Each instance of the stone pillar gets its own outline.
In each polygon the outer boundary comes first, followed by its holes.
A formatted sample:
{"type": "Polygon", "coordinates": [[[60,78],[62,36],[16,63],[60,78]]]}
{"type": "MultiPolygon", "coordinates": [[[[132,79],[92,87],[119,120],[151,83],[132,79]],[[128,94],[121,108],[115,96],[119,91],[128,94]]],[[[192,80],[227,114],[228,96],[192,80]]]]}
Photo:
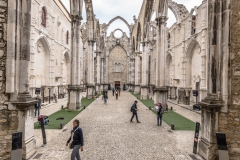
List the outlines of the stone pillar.
{"type": "MultiPolygon", "coordinates": [[[[32,98],[28,91],[29,74],[30,52],[30,38],[31,16],[31,1],[29,0],[25,0],[27,1],[22,1],[22,18],[21,25],[22,23],[21,34],[21,42],[20,59],[19,90],[17,101],[12,103],[20,111],[18,114],[19,123],[17,132],[18,131],[23,133],[23,159],[29,159],[36,151],[36,142],[34,137],[33,116],[33,108],[37,101],[32,100],[32,98]]],[[[11,104],[9,107],[10,108],[11,104]]]]}
{"type": "Polygon", "coordinates": [[[134,90],[134,94],[140,94],[140,55],[139,54],[141,53],[137,52],[135,55],[135,83],[134,90]]]}
{"type": "Polygon", "coordinates": [[[104,87],[104,58],[101,58],[101,91],[103,91],[104,87]]]}
{"type": "Polygon", "coordinates": [[[148,46],[147,46],[149,42],[142,42],[142,46],[143,50],[142,55],[142,76],[141,74],[142,78],[141,91],[141,99],[143,100],[147,100],[148,98],[148,76],[149,76],[147,71],[148,65],[148,54],[147,52],[148,46]]]}
{"type": "Polygon", "coordinates": [[[91,40],[93,41],[88,41],[88,66],[87,70],[88,74],[87,81],[87,99],[92,99],[94,96],[94,86],[95,88],[94,83],[94,69],[93,65],[94,61],[93,55],[94,45],[95,41],[91,40]]]}
{"type": "Polygon", "coordinates": [[[109,70],[108,64],[109,66],[108,60],[109,62],[109,55],[108,57],[107,55],[105,64],[105,68],[106,74],[105,72],[106,77],[105,75],[105,81],[104,90],[108,90],[108,82],[109,84],[108,77],[109,72],[108,68],[109,70]]]}
{"type": "Polygon", "coordinates": [[[37,102],[37,100],[33,100],[33,99],[27,90],[26,92],[19,93],[18,100],[15,102],[11,102],[11,104],[9,104],[9,109],[12,110],[18,110],[18,118],[17,123],[18,121],[18,127],[17,132],[22,132],[22,148],[23,150],[22,159],[25,160],[29,159],[36,151],[36,141],[34,135],[34,107],[37,102]]]}
{"type": "Polygon", "coordinates": [[[167,17],[163,16],[156,18],[157,22],[157,45],[156,64],[156,87],[154,90],[154,103],[156,104],[159,102],[161,102],[163,107],[166,109],[167,109],[167,94],[168,90],[165,83],[166,79],[165,78],[166,57],[166,34],[166,25],[167,17]]]}
{"type": "MultiPolygon", "coordinates": [[[[208,51],[207,64],[209,64],[207,70],[207,89],[208,95],[199,103],[202,107],[201,117],[202,115],[202,126],[201,135],[199,143],[199,154],[205,158],[210,160],[219,158],[218,156],[216,138],[216,132],[222,132],[226,133],[227,143],[230,155],[230,159],[239,159],[240,155],[239,149],[239,145],[237,142],[240,138],[239,133],[238,135],[240,125],[239,122],[239,105],[240,107],[239,98],[239,71],[235,68],[239,68],[239,55],[235,57],[238,53],[239,47],[235,48],[235,47],[240,45],[238,40],[240,36],[239,31],[239,26],[237,26],[237,22],[239,22],[239,9],[240,5],[238,0],[234,2],[219,0],[220,1],[210,0],[208,2],[204,1],[208,6],[208,35],[208,51]],[[231,49],[233,62],[230,58],[230,47],[234,47],[231,49]],[[230,10],[232,5],[236,12],[230,10]],[[236,83],[231,87],[231,82],[236,83]],[[233,27],[230,31],[230,23],[233,27]],[[231,39],[230,32],[233,37],[231,39]],[[232,44],[235,40],[236,43],[232,44]]],[[[203,61],[205,58],[203,54],[203,61]]]]}
{"type": "Polygon", "coordinates": [[[202,113],[201,111],[202,123],[201,121],[202,126],[201,133],[201,137],[199,143],[199,154],[203,156],[205,158],[211,160],[211,159],[215,159],[217,154],[217,149],[215,133],[219,131],[218,128],[217,122],[219,121],[219,113],[224,103],[221,99],[220,101],[219,98],[217,94],[208,94],[208,96],[203,100],[199,103],[201,105],[202,113]]]}
{"type": "Polygon", "coordinates": [[[68,96],[69,98],[68,103],[67,105],[69,110],[75,110],[80,109],[81,105],[80,90],[81,92],[80,81],[80,58],[79,54],[80,50],[80,29],[82,17],[81,14],[82,10],[82,6],[81,2],[75,0],[71,0],[70,2],[71,8],[71,77],[70,84],[68,87],[68,96]]]}
{"type": "Polygon", "coordinates": [[[132,91],[134,92],[135,76],[135,57],[132,57],[132,73],[131,77],[132,91]]]}
{"type": "Polygon", "coordinates": [[[96,52],[97,56],[97,80],[96,87],[96,91],[99,95],[100,92],[101,82],[101,65],[100,56],[101,52],[96,52]]]}

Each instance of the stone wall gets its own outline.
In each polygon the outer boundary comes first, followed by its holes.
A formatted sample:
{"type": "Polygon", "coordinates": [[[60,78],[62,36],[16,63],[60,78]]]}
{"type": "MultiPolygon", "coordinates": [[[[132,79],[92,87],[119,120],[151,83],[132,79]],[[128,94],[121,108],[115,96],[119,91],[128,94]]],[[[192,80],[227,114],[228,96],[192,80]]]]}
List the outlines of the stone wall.
{"type": "Polygon", "coordinates": [[[10,159],[11,149],[12,132],[16,131],[18,127],[18,112],[16,111],[9,111],[7,105],[3,104],[9,99],[5,93],[6,79],[6,62],[7,42],[7,13],[7,0],[0,0],[0,141],[0,159],[3,160],[8,160],[10,159]]]}
{"type": "MultiPolygon", "coordinates": [[[[12,111],[5,109],[1,110],[0,111],[0,140],[1,138],[0,145],[0,159],[3,160],[8,160],[10,159],[12,144],[12,133],[16,131],[18,127],[18,111],[12,111]]],[[[1,0],[0,2],[1,4],[1,0]]]]}
{"type": "MultiPolygon", "coordinates": [[[[227,141],[229,149],[230,159],[233,160],[239,160],[240,158],[240,104],[240,87],[239,83],[240,79],[240,71],[239,73],[240,66],[240,53],[239,55],[240,47],[240,13],[239,15],[240,1],[238,0],[232,0],[232,5],[231,3],[232,11],[232,15],[231,19],[232,19],[230,26],[230,31],[231,39],[230,37],[231,45],[230,49],[231,65],[231,70],[230,77],[232,81],[231,84],[231,106],[229,106],[228,114],[223,113],[219,116],[221,117],[219,128],[220,127],[221,131],[227,133],[227,141]]],[[[223,5],[226,5],[226,0],[223,5]]]]}

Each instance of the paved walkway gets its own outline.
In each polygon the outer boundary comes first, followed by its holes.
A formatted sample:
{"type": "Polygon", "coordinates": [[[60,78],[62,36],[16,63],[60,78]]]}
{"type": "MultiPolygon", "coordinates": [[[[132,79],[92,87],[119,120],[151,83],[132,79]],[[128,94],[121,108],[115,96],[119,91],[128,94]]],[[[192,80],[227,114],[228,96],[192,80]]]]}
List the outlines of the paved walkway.
{"type": "MultiPolygon", "coordinates": [[[[109,100],[107,105],[103,105],[103,100],[99,98],[98,103],[94,102],[85,110],[75,117],[80,120],[80,125],[83,130],[85,140],[84,151],[80,153],[82,160],[186,160],[190,159],[188,154],[192,154],[192,150],[194,133],[193,131],[170,131],[170,127],[164,123],[162,127],[156,127],[156,116],[150,111],[139,101],[138,106],[140,110],[138,113],[139,119],[142,123],[138,124],[134,118],[134,123],[129,123],[131,116],[130,108],[135,98],[128,92],[121,92],[121,96],[116,101],[109,91],[109,100]]],[[[47,144],[45,147],[41,147],[42,143],[41,130],[35,130],[35,134],[37,143],[37,152],[32,159],[38,154],[42,154],[38,160],[66,160],[70,159],[71,150],[65,146],[66,142],[70,135],[70,131],[72,127],[72,121],[70,121],[63,130],[46,130],[47,138],[47,144]]],[[[179,108],[175,110],[182,110],[179,108]]]]}

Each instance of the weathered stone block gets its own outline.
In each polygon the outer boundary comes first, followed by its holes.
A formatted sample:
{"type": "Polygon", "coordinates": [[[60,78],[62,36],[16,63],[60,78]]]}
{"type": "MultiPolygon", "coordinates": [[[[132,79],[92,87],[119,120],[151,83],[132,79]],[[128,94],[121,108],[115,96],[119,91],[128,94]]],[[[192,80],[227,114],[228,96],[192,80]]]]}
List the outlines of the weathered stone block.
{"type": "Polygon", "coordinates": [[[2,119],[1,118],[0,123],[4,122],[3,123],[7,122],[7,119],[2,119]]]}
{"type": "Polygon", "coordinates": [[[0,47],[5,47],[5,43],[0,43],[0,47]]]}
{"type": "Polygon", "coordinates": [[[5,19],[1,17],[0,18],[0,22],[5,22],[5,19]]]}
{"type": "Polygon", "coordinates": [[[4,54],[4,51],[2,50],[0,50],[0,56],[1,58],[4,54]]]}
{"type": "Polygon", "coordinates": [[[0,131],[0,136],[7,135],[7,130],[2,130],[4,131],[0,131]]]}
{"type": "Polygon", "coordinates": [[[0,6],[5,7],[7,7],[7,2],[5,1],[0,1],[0,6]]]}
{"type": "Polygon", "coordinates": [[[5,12],[6,10],[2,8],[0,8],[0,12],[5,12]]]}
{"type": "Polygon", "coordinates": [[[4,31],[3,29],[4,32],[3,33],[3,38],[6,42],[7,40],[7,25],[5,23],[3,26],[4,31]]]}

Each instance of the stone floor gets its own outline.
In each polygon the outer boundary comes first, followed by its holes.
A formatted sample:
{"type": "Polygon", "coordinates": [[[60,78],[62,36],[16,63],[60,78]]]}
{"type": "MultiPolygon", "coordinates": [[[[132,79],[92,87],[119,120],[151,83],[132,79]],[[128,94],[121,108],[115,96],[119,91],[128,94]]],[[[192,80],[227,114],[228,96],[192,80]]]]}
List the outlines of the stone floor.
{"type": "MultiPolygon", "coordinates": [[[[191,159],[188,154],[192,154],[194,131],[171,131],[169,126],[164,123],[162,127],[156,127],[156,116],[150,111],[140,102],[138,103],[139,113],[138,111],[139,120],[143,123],[136,123],[135,118],[134,123],[130,123],[129,121],[131,117],[130,107],[135,99],[129,92],[121,92],[121,96],[116,101],[109,91],[109,97],[108,104],[104,105],[100,97],[98,103],[94,102],[85,110],[75,117],[80,120],[80,125],[83,129],[85,145],[84,146],[84,151],[80,153],[82,160],[186,160],[191,159]]],[[[33,160],[36,156],[40,156],[37,160],[66,160],[70,159],[71,150],[65,146],[66,142],[70,135],[70,131],[72,127],[72,121],[70,121],[64,128],[63,130],[46,130],[47,138],[47,145],[42,148],[42,136],[40,130],[35,130],[35,134],[37,143],[37,153],[32,158],[33,160]]],[[[200,114],[195,115],[192,111],[176,106],[172,106],[176,112],[185,114],[185,116],[194,121],[200,121],[200,114]]],[[[50,114],[54,111],[61,108],[61,105],[67,102],[64,101],[52,106],[42,109],[42,113],[50,114]]]]}

